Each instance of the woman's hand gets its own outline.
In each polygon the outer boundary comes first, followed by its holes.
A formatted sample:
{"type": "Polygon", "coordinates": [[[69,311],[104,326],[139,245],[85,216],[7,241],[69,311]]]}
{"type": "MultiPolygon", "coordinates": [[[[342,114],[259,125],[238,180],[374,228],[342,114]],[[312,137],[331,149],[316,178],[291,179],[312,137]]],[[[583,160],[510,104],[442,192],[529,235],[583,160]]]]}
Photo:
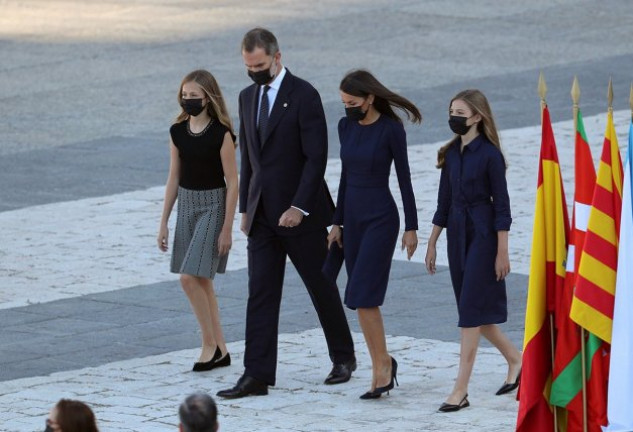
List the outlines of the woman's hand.
{"type": "Polygon", "coordinates": [[[228,253],[232,246],[232,233],[230,229],[223,228],[219,236],[218,241],[218,251],[220,256],[224,256],[228,253]]]}
{"type": "Polygon", "coordinates": [[[418,242],[417,234],[415,230],[411,230],[409,231],[405,231],[402,238],[402,243],[401,250],[407,249],[407,257],[409,261],[417,248],[418,242]]]}
{"type": "Polygon", "coordinates": [[[332,227],[328,235],[327,240],[328,244],[327,245],[329,250],[332,244],[335,242],[338,244],[338,247],[343,248],[342,230],[339,225],[332,225],[332,227]]]}
{"type": "Polygon", "coordinates": [[[168,241],[169,231],[166,225],[161,225],[157,239],[158,247],[162,252],[166,252],[168,249],[168,241]]]}
{"type": "Polygon", "coordinates": [[[426,268],[428,273],[432,275],[436,273],[436,246],[429,243],[427,246],[427,250],[425,258],[425,262],[426,268]]]}
{"type": "Polygon", "coordinates": [[[499,281],[504,279],[510,272],[510,265],[509,256],[507,252],[498,252],[495,262],[495,266],[496,280],[499,281]]]}

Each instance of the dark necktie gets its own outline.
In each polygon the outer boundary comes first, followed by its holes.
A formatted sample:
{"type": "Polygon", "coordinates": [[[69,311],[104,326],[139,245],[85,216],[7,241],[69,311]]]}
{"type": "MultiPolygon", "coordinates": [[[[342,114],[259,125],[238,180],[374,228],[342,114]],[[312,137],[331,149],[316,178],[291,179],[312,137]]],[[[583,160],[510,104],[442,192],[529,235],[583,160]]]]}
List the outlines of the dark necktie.
{"type": "Polygon", "coordinates": [[[263,145],[268,121],[269,117],[269,103],[267,93],[270,88],[267,84],[264,88],[263,94],[261,100],[259,111],[259,116],[258,131],[260,140],[260,144],[263,145]]]}

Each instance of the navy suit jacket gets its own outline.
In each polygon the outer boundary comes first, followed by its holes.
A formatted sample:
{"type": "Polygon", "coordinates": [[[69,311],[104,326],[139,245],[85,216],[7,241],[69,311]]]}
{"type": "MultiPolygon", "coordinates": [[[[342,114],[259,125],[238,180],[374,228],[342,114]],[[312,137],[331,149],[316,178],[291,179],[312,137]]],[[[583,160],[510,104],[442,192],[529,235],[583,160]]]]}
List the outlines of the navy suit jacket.
{"type": "Polygon", "coordinates": [[[250,233],[255,215],[261,200],[267,224],[281,235],[296,235],[311,230],[322,229],[330,224],[333,215],[334,205],[324,178],[328,155],[327,128],[322,104],[319,93],[311,84],[293,75],[287,70],[270,113],[266,134],[261,143],[256,126],[260,88],[254,84],[241,91],[239,98],[240,135],[239,140],[241,155],[239,210],[247,215],[246,232],[250,233]],[[288,228],[278,226],[279,217],[292,205],[309,213],[298,227],[288,228]]]}

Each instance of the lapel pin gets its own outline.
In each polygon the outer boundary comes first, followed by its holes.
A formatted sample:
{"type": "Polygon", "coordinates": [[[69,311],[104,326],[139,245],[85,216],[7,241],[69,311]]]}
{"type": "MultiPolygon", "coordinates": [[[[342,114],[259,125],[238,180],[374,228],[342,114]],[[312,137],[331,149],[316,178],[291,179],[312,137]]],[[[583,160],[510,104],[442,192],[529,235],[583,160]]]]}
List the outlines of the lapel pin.
{"type": "Polygon", "coordinates": [[[286,101],[283,105],[284,109],[285,108],[289,105],[288,104],[286,101]]]}

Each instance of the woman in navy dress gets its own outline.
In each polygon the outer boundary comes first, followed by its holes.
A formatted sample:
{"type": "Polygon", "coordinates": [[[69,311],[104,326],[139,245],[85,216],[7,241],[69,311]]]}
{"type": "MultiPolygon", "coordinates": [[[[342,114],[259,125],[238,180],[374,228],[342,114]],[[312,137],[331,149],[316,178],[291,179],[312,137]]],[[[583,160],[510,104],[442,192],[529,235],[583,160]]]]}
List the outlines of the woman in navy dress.
{"type": "Polygon", "coordinates": [[[328,247],[343,247],[348,280],[344,300],[346,307],[357,309],[360,324],[368,347],[372,362],[372,381],[370,390],[362,395],[360,399],[374,399],[393,388],[397,370],[397,362],[387,352],[383,322],[379,307],[383,304],[388,282],[391,264],[400,227],[399,213],[389,187],[389,179],[392,162],[395,166],[405,212],[405,231],[402,238],[402,249],[406,248],[409,260],[417,247],[417,214],[408,161],[406,135],[401,119],[394,111],[393,107],[399,108],[414,122],[421,122],[421,114],[414,104],[389,90],[367,71],[357,70],[345,75],[340,86],[341,99],[345,106],[346,116],[340,120],[338,128],[341,148],[342,171],[338,193],[337,206],[331,231],[328,237],[328,247]],[[342,231],[343,225],[345,234],[343,240],[342,231]]]}
{"type": "Polygon", "coordinates": [[[447,243],[450,275],[457,303],[461,336],[460,361],[458,375],[452,392],[439,411],[455,411],[469,406],[467,389],[481,335],[488,339],[504,356],[508,363],[507,382],[497,391],[498,395],[510,392],[518,386],[521,364],[521,354],[496,325],[507,321],[507,299],[504,279],[510,270],[508,247],[508,234],[512,220],[505,173],[506,165],[492,113],[486,97],[478,90],[466,90],[457,94],[451,101],[449,108],[449,126],[456,136],[439,150],[437,167],[441,169],[437,208],[433,220],[433,228],[428,243],[425,261],[428,272],[433,275],[436,271],[436,241],[445,226],[447,230],[447,243]]]}

